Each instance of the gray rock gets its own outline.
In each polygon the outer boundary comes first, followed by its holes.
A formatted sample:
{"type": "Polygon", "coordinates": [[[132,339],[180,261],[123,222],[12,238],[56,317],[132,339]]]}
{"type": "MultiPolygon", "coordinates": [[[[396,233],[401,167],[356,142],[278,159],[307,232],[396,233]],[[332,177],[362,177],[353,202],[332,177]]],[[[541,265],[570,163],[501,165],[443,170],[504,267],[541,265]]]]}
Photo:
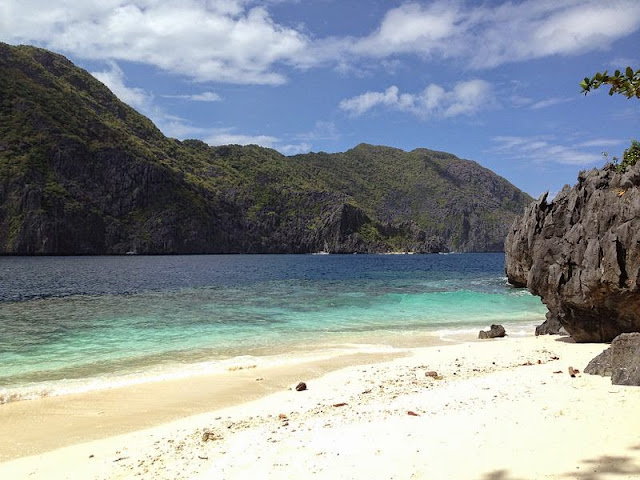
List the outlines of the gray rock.
{"type": "Polygon", "coordinates": [[[542,335],[557,335],[561,334],[566,333],[559,319],[555,316],[550,313],[552,312],[547,312],[546,316],[546,320],[540,325],[536,327],[535,332],[535,336],[542,335]]]}
{"type": "Polygon", "coordinates": [[[488,339],[502,337],[506,336],[506,332],[503,325],[491,325],[491,326],[489,331],[485,331],[481,330],[478,337],[480,339],[488,339]]]}
{"type": "MultiPolygon", "coordinates": [[[[574,187],[566,187],[550,202],[546,193],[527,208],[523,216],[514,222],[505,242],[506,263],[505,268],[508,280],[514,285],[528,288],[530,292],[541,297],[549,312],[546,323],[556,322],[563,326],[576,342],[611,342],[619,333],[640,332],[640,162],[622,174],[612,165],[580,174],[574,187]]],[[[548,324],[540,329],[540,334],[555,330],[557,326],[548,324]]]]}
{"type": "Polygon", "coordinates": [[[605,350],[600,354],[592,359],[585,368],[584,372],[588,374],[594,375],[607,376],[611,376],[612,372],[611,359],[611,348],[605,350]]]}
{"type": "Polygon", "coordinates": [[[626,333],[620,335],[614,339],[609,348],[591,360],[585,369],[585,373],[604,376],[611,376],[612,384],[640,386],[640,333],[626,333]]]}
{"type": "Polygon", "coordinates": [[[611,363],[612,369],[611,376],[612,384],[619,385],[629,385],[640,386],[640,333],[631,333],[627,334],[622,334],[614,339],[611,346],[611,363]]]}

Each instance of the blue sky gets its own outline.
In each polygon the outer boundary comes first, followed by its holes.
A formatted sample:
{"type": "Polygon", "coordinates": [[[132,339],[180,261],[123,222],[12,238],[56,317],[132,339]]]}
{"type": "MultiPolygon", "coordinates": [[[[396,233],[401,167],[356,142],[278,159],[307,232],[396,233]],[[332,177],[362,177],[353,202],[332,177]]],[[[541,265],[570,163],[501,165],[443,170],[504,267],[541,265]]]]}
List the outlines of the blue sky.
{"type": "Polygon", "coordinates": [[[627,67],[640,68],[640,0],[421,1],[289,0],[3,0],[0,4],[0,40],[12,44],[33,44],[61,53],[102,81],[124,101],[151,118],[168,137],[201,139],[211,144],[254,143],[277,149],[287,155],[311,151],[342,152],[362,142],[410,150],[421,147],[450,152],[490,168],[533,196],[574,183],[579,171],[603,165],[602,151],[619,157],[633,138],[640,138],[640,101],[597,91],[586,96],[580,95],[579,80],[598,71],[627,67]]]}

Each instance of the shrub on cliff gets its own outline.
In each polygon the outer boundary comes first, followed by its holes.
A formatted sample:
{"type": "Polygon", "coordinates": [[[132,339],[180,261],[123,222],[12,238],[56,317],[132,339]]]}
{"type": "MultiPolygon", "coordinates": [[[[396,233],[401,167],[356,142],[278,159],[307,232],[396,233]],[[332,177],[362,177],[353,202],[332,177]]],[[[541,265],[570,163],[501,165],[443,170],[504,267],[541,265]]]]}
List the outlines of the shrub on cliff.
{"type": "Polygon", "coordinates": [[[640,144],[637,140],[633,140],[630,147],[624,151],[622,162],[619,165],[618,171],[624,172],[628,167],[635,165],[640,158],[640,144]]]}

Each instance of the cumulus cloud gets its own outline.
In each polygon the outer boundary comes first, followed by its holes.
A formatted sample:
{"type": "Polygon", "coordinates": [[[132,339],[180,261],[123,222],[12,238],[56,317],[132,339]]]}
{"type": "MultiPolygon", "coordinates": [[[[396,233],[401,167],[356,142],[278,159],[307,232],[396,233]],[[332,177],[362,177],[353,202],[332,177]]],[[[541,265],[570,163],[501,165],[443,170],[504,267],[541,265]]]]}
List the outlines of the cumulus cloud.
{"type": "Polygon", "coordinates": [[[205,128],[195,126],[186,120],[184,119],[172,119],[167,121],[162,122],[159,127],[165,135],[182,140],[189,138],[201,138],[210,133],[210,130],[205,128]]]}
{"type": "Polygon", "coordinates": [[[585,166],[603,162],[602,152],[585,151],[584,148],[593,147],[597,146],[589,142],[579,143],[575,145],[563,145],[557,142],[552,138],[511,136],[498,136],[491,139],[496,145],[493,152],[515,159],[530,161],[538,163],[545,163],[549,162],[570,165],[578,165],[585,166]]]}
{"type": "Polygon", "coordinates": [[[281,65],[296,65],[296,57],[306,46],[308,41],[304,35],[294,29],[277,24],[263,7],[249,5],[249,1],[237,0],[210,1],[200,0],[183,0],[179,2],[162,2],[155,0],[82,0],[59,0],[55,2],[40,0],[6,0],[0,26],[3,39],[11,43],[33,43],[88,59],[108,59],[137,62],[153,65],[163,70],[185,75],[199,81],[216,81],[241,84],[282,84],[287,77],[277,69],[281,65]]]}
{"type": "Polygon", "coordinates": [[[243,145],[248,145],[253,144],[268,148],[272,148],[285,155],[292,155],[309,152],[311,149],[311,144],[304,142],[299,144],[285,143],[280,138],[268,135],[251,135],[236,133],[234,128],[219,128],[208,132],[204,137],[205,142],[213,146],[234,144],[243,145]]]}
{"type": "Polygon", "coordinates": [[[308,153],[311,149],[311,145],[308,143],[302,143],[298,144],[288,144],[275,147],[279,152],[287,156],[305,153],[308,153]]]}
{"type": "Polygon", "coordinates": [[[303,27],[285,26],[272,17],[268,9],[275,0],[182,0],[178,2],[164,2],[157,0],[46,0],[5,0],[0,7],[0,30],[3,42],[36,44],[84,59],[140,62],[199,81],[212,81],[239,84],[281,84],[287,81],[291,68],[303,69],[328,65],[344,72],[359,72],[368,59],[379,58],[378,66],[404,55],[417,55],[423,58],[453,59],[466,66],[478,69],[553,55],[572,55],[606,47],[640,28],[640,3],[636,0],[567,0],[560,2],[548,0],[527,0],[500,4],[441,0],[407,3],[388,10],[372,33],[359,37],[323,37],[305,33],[303,27]]]}
{"type": "Polygon", "coordinates": [[[235,133],[233,128],[222,128],[220,129],[215,129],[208,134],[204,139],[205,142],[213,146],[233,144],[244,145],[254,144],[269,148],[273,148],[280,140],[276,137],[265,135],[248,135],[235,133]]]}
{"type": "Polygon", "coordinates": [[[395,107],[399,106],[398,87],[392,86],[383,92],[374,92],[370,91],[348,99],[342,100],[339,105],[340,108],[356,116],[361,115],[367,111],[379,105],[385,105],[391,107],[395,107]]]}
{"type": "Polygon", "coordinates": [[[434,84],[429,85],[422,91],[418,93],[400,93],[398,86],[392,86],[381,92],[370,91],[354,97],[340,101],[339,107],[354,116],[359,116],[374,108],[380,106],[399,111],[409,112],[423,118],[435,116],[440,117],[450,117],[474,114],[493,103],[493,97],[491,85],[485,81],[477,79],[458,83],[449,91],[438,85],[434,84]]]}
{"type": "Polygon", "coordinates": [[[444,50],[443,41],[456,37],[460,31],[458,24],[465,14],[461,10],[457,3],[445,2],[437,2],[424,6],[416,3],[406,4],[388,11],[384,17],[378,29],[372,34],[353,43],[351,49],[355,53],[385,57],[392,54],[407,53],[416,53],[429,54],[444,50]]]}
{"type": "Polygon", "coordinates": [[[349,49],[353,54],[376,57],[385,57],[401,54],[416,54],[425,57],[454,58],[463,61],[473,68],[487,68],[510,62],[515,62],[555,55],[574,55],[597,49],[606,49],[616,40],[636,31],[640,26],[640,3],[635,0],[613,0],[606,2],[598,0],[568,0],[561,2],[533,0],[518,2],[506,2],[500,5],[478,4],[442,0],[426,4],[411,3],[389,10],[376,30],[366,37],[351,41],[349,49]]]}

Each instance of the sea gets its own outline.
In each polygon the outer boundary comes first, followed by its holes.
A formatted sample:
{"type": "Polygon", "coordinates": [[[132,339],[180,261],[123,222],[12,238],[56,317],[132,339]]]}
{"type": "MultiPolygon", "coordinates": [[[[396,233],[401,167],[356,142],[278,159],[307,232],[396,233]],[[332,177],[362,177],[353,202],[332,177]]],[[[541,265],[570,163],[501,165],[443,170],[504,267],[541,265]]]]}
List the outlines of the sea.
{"type": "Polygon", "coordinates": [[[75,393],[232,370],[250,366],[286,365],[291,362],[321,360],[353,353],[391,353],[413,345],[460,341],[495,323],[504,325],[509,335],[532,335],[535,326],[543,321],[546,310],[539,298],[509,285],[504,274],[504,254],[330,255],[233,255],[34,257],[0,257],[0,403],[75,393]]]}

